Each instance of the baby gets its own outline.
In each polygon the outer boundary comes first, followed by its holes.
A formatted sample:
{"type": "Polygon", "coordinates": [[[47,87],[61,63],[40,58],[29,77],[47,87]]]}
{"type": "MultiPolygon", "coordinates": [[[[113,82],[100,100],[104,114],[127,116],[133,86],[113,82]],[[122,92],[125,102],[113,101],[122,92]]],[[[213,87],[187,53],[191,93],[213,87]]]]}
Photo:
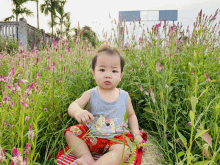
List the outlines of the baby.
{"type": "Polygon", "coordinates": [[[124,59],[116,49],[104,44],[100,48],[92,60],[92,73],[96,82],[97,86],[83,93],[81,97],[74,101],[68,108],[68,114],[77,120],[80,124],[68,128],[65,132],[65,137],[70,148],[78,142],[81,145],[79,145],[71,151],[77,159],[70,165],[120,165],[124,144],[126,143],[123,158],[123,162],[127,161],[132,151],[126,151],[129,146],[126,139],[123,138],[123,130],[122,126],[125,126],[129,128],[131,132],[124,129],[127,137],[132,141],[136,138],[139,143],[143,140],[139,130],[138,121],[133,108],[129,94],[125,91],[117,87],[124,73],[123,70],[125,62],[124,59]],[[96,162],[92,156],[91,152],[104,153],[96,162]],[[128,117],[126,123],[123,123],[124,117],[127,109],[128,111],[128,117]],[[107,139],[110,138],[115,138],[123,143],[121,143],[107,139]],[[84,110],[84,109],[88,103],[88,110],[84,110]]]}

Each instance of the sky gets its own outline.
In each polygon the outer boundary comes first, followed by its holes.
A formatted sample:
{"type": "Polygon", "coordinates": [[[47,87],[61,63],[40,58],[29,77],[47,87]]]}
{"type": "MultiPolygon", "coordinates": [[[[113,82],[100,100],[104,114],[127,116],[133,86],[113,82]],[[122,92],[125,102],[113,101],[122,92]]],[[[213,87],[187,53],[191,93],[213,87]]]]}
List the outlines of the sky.
{"type": "MultiPolygon", "coordinates": [[[[104,39],[103,38],[103,31],[108,33],[108,39],[112,32],[112,36],[114,36],[114,32],[111,30],[112,28],[116,29],[116,25],[110,22],[115,19],[117,23],[119,19],[119,11],[155,10],[178,10],[178,14],[177,21],[174,21],[175,26],[179,21],[179,25],[183,24],[182,31],[184,28],[185,34],[188,24],[189,26],[189,31],[192,32],[193,30],[193,24],[196,20],[196,17],[202,8],[202,15],[204,14],[209,16],[211,15],[213,16],[218,8],[220,9],[220,0],[159,0],[148,1],[146,0],[113,0],[109,1],[99,0],[80,0],[76,1],[72,0],[68,0],[65,6],[65,12],[71,12],[71,28],[78,27],[78,20],[81,28],[86,25],[91,27],[93,31],[97,33],[100,40],[104,39]],[[111,18],[108,17],[110,12],[111,18]]],[[[0,0],[0,21],[3,21],[3,19],[12,15],[12,4],[11,0],[0,0]]],[[[147,26],[149,30],[154,25],[158,24],[161,21],[142,21],[143,28],[137,27],[138,23],[136,21],[136,28],[134,32],[137,41],[141,35],[144,28],[147,36],[147,26]]],[[[33,12],[34,12],[34,17],[24,17],[30,25],[37,27],[37,21],[36,2],[29,2],[23,6],[25,6],[33,12]]],[[[47,33],[51,33],[52,29],[48,25],[48,21],[50,21],[50,15],[46,16],[39,11],[39,22],[40,29],[44,29],[47,33]]],[[[129,35],[131,36],[134,26],[133,22],[125,22],[129,30],[129,35]]],[[[157,12],[152,12],[150,15],[159,20],[159,11],[157,12]]],[[[216,19],[213,23],[213,26],[220,21],[220,12],[218,12],[216,19]]],[[[44,0],[39,0],[39,6],[44,3],[44,0]]],[[[164,24],[162,20],[162,24],[160,32],[163,37],[162,31],[163,24],[164,24]]],[[[170,21],[169,20],[169,25],[173,26],[173,21],[170,21]]],[[[127,35],[125,35],[125,40],[126,42],[127,35]]],[[[18,17],[21,18],[22,16],[18,17]]]]}

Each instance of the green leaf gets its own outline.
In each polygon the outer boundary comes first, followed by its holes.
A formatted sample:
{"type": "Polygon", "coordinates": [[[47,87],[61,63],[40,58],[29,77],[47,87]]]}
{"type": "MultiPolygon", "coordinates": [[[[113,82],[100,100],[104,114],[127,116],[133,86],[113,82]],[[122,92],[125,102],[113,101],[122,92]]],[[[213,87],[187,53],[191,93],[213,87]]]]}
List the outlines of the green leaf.
{"type": "Polygon", "coordinates": [[[137,145],[140,147],[143,146],[148,146],[148,144],[145,143],[137,145]]]}
{"type": "Polygon", "coordinates": [[[184,152],[178,152],[178,158],[179,158],[185,154],[184,152]]]}
{"type": "Polygon", "coordinates": [[[141,100],[137,103],[139,104],[143,102],[145,100],[141,100]]]}
{"type": "Polygon", "coordinates": [[[187,141],[185,137],[179,132],[177,131],[178,134],[185,147],[186,149],[187,147],[187,141]]]}
{"type": "Polygon", "coordinates": [[[175,123],[174,126],[174,131],[177,130],[177,127],[175,123]]]}
{"type": "Polygon", "coordinates": [[[208,160],[204,161],[197,162],[193,165],[208,165],[210,162],[210,160],[208,160]]]}
{"type": "Polygon", "coordinates": [[[191,103],[192,109],[195,113],[196,109],[196,98],[192,96],[191,99],[191,103]]]}
{"type": "Polygon", "coordinates": [[[124,116],[124,123],[126,123],[128,115],[128,110],[126,110],[126,112],[124,116]]]}
{"type": "Polygon", "coordinates": [[[195,115],[193,111],[190,111],[190,120],[192,124],[193,127],[194,125],[194,123],[195,115]]]}
{"type": "Polygon", "coordinates": [[[196,62],[197,59],[197,54],[194,49],[194,53],[193,57],[196,62]]]}
{"type": "Polygon", "coordinates": [[[173,144],[168,141],[168,143],[172,148],[173,150],[174,148],[173,144]]]}
{"type": "Polygon", "coordinates": [[[203,130],[199,132],[195,135],[195,139],[193,140],[195,140],[209,130],[203,130]]]}

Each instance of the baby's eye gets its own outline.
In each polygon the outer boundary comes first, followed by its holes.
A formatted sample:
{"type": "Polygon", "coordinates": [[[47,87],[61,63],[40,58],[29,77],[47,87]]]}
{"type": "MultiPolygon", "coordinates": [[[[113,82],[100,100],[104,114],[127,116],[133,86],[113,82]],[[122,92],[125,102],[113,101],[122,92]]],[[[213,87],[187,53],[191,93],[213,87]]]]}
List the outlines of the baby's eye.
{"type": "Polygon", "coordinates": [[[113,72],[117,73],[118,72],[114,70],[113,72]]]}
{"type": "Polygon", "coordinates": [[[100,69],[101,72],[103,70],[104,72],[104,69],[100,69]]]}

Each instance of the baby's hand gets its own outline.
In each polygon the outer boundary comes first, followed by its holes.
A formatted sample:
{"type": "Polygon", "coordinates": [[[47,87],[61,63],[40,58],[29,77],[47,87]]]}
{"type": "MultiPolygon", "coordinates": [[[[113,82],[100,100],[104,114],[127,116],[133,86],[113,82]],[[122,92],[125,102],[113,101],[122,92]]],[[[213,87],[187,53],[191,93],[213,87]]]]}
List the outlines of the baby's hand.
{"type": "MultiPolygon", "coordinates": [[[[137,139],[139,145],[140,144],[144,143],[144,141],[142,137],[140,136],[142,135],[139,135],[135,136],[135,139],[137,139]]],[[[145,150],[146,152],[146,146],[140,146],[142,147],[138,147],[138,149],[142,148],[144,152],[145,150]]]]}
{"type": "Polygon", "coordinates": [[[94,124],[94,117],[91,113],[86,110],[83,110],[78,112],[75,114],[75,119],[81,124],[87,124],[85,123],[89,124],[90,122],[90,118],[94,124]]]}

